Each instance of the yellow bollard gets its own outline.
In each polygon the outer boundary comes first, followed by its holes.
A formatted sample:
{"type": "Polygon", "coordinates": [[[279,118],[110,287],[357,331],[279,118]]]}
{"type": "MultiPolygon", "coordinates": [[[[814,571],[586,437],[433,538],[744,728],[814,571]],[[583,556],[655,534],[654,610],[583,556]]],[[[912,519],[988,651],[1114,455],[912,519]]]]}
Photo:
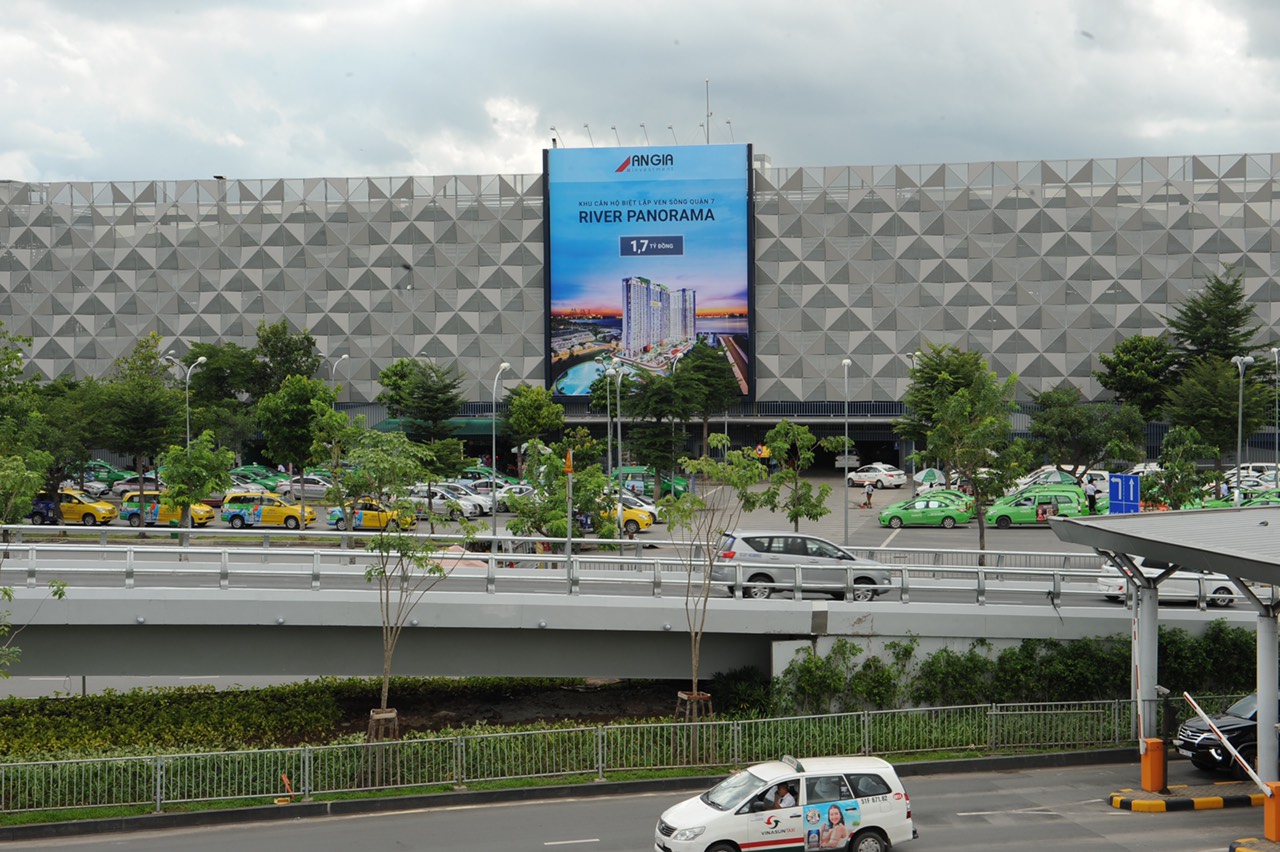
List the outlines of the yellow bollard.
{"type": "Polygon", "coordinates": [[[1264,812],[1264,835],[1267,840],[1274,842],[1280,842],[1280,782],[1268,782],[1267,786],[1272,794],[1263,802],[1264,812]]]}
{"type": "Polygon", "coordinates": [[[1161,738],[1145,738],[1145,751],[1141,759],[1141,788],[1147,792],[1160,792],[1166,789],[1166,767],[1164,757],[1165,744],[1161,738]]]}

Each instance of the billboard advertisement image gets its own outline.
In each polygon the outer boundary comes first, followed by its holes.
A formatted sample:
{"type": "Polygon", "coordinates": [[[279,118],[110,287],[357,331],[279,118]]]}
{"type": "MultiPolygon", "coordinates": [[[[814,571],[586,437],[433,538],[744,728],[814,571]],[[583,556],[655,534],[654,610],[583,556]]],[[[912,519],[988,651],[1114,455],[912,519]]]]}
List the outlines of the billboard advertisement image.
{"type": "Polygon", "coordinates": [[[732,367],[744,397],[751,394],[751,224],[750,147],[744,144],[669,147],[556,149],[545,151],[550,387],[558,395],[583,395],[610,364],[630,374],[668,373],[695,342],[702,341],[718,350],[732,367]]]}

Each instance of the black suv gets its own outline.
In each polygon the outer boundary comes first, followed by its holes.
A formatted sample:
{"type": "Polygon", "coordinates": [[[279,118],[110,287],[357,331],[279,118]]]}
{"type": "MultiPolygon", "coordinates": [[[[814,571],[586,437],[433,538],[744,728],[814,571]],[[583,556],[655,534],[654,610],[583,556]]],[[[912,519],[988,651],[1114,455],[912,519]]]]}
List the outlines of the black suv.
{"type": "MultiPolygon", "coordinates": [[[[1247,777],[1245,772],[1233,759],[1210,728],[1198,716],[1182,723],[1172,743],[1180,754],[1189,758],[1195,767],[1205,770],[1230,770],[1237,779],[1247,777]]],[[[1257,742],[1257,694],[1251,694],[1232,704],[1224,713],[1210,714],[1210,718],[1234,748],[1252,765],[1256,762],[1257,742]]]]}

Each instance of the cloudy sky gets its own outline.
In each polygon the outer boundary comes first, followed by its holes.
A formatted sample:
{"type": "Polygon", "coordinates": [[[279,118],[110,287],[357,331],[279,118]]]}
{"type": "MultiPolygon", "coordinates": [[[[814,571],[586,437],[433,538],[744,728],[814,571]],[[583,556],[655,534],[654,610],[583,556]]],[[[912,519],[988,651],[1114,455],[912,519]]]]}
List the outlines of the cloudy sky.
{"type": "Polygon", "coordinates": [[[0,179],[37,181],[393,175],[536,173],[554,128],[567,146],[703,143],[748,141],[780,167],[1280,151],[1280,2],[1259,0],[667,0],[628,3],[592,0],[5,0],[0,50],[0,179]]]}

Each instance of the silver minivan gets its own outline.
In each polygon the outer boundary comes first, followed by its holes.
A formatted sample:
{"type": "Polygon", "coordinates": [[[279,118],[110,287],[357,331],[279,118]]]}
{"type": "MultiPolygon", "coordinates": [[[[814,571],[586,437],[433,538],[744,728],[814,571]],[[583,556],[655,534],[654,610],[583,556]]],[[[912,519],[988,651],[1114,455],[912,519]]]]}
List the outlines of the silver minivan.
{"type": "Polygon", "coordinates": [[[734,530],[723,534],[712,571],[712,580],[719,583],[733,583],[735,595],[739,590],[745,598],[767,599],[777,592],[795,590],[797,567],[800,575],[800,591],[822,592],[838,600],[869,601],[889,591],[892,586],[890,571],[884,564],[871,559],[858,557],[833,542],[809,534],[790,531],[734,530]]]}

